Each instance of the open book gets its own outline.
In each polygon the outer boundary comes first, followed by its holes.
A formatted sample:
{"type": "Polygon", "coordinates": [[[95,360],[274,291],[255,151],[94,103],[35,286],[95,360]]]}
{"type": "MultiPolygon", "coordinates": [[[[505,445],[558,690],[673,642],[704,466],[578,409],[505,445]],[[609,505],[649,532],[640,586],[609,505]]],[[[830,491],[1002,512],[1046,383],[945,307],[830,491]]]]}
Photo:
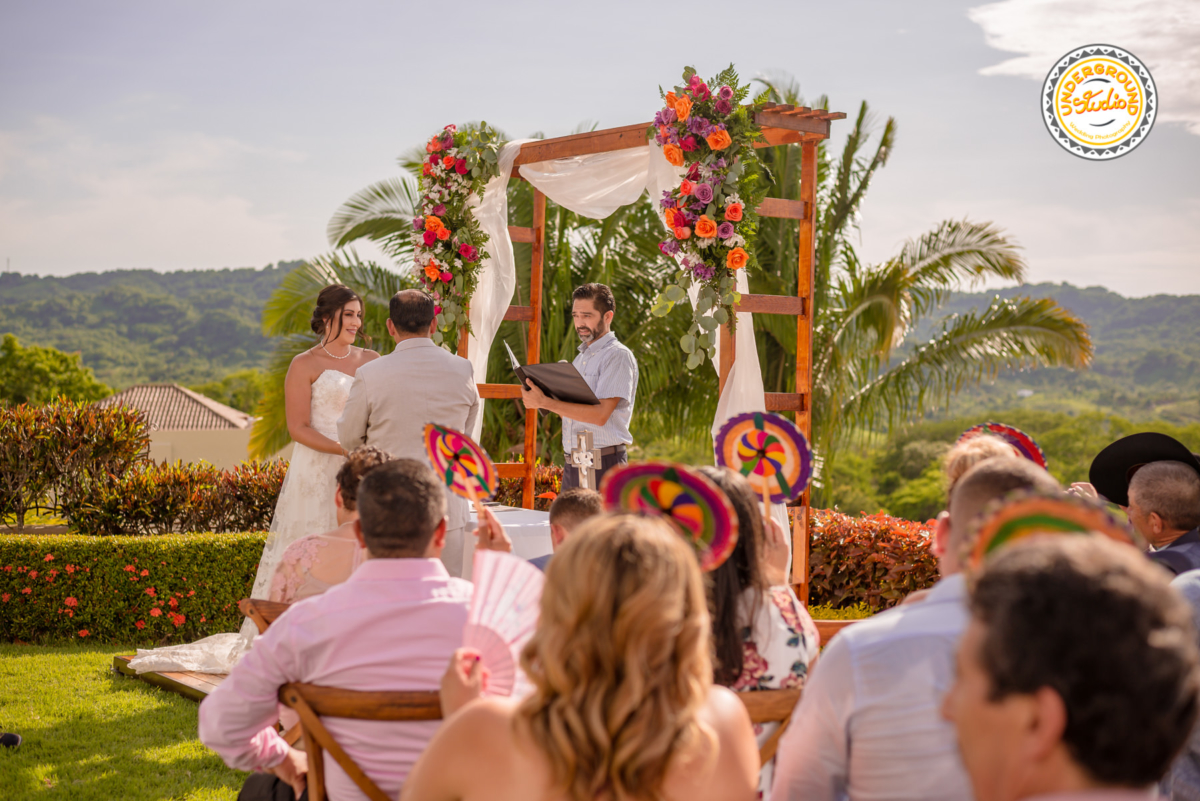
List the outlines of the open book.
{"type": "Polygon", "coordinates": [[[504,344],[514,370],[526,388],[531,384],[535,385],[548,397],[565,402],[593,405],[599,405],[600,402],[577,369],[571,363],[561,362],[521,366],[506,340],[504,344]]]}

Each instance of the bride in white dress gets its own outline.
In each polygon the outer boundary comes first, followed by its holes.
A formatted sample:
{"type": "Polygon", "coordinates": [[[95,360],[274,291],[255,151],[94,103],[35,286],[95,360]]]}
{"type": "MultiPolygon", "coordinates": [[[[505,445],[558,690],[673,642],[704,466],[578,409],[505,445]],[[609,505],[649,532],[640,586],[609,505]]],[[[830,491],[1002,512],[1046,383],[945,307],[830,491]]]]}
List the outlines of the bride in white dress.
{"type": "MultiPolygon", "coordinates": [[[[358,367],[380,356],[376,352],[353,346],[362,325],[364,304],[357,294],[343,285],[330,285],[320,292],[311,322],[313,332],[321,336],[321,343],[293,358],[284,384],[287,427],[295,445],[250,596],[257,599],[268,599],[274,573],[287,547],[301,537],[337,529],[335,494],[337,473],[347,455],[337,440],[337,422],[348,399],[350,387],[358,367]]],[[[139,651],[129,665],[139,672],[186,670],[225,674],[248,648],[258,629],[247,619],[239,633],[219,634],[189,644],[139,651]]]]}

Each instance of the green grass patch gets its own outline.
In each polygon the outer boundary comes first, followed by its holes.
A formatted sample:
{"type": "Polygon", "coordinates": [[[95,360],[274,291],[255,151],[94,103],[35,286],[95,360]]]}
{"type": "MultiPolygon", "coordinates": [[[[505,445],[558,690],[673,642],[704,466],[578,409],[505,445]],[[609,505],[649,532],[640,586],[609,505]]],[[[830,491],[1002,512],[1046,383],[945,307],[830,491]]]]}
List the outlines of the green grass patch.
{"type": "Polygon", "coordinates": [[[112,655],[135,651],[110,645],[26,646],[0,644],[0,730],[18,732],[25,740],[18,750],[0,749],[0,796],[6,799],[69,799],[77,801],[184,799],[191,801],[234,801],[247,774],[226,768],[218,756],[204,747],[197,738],[197,704],[140,681],[111,672],[112,655]]]}

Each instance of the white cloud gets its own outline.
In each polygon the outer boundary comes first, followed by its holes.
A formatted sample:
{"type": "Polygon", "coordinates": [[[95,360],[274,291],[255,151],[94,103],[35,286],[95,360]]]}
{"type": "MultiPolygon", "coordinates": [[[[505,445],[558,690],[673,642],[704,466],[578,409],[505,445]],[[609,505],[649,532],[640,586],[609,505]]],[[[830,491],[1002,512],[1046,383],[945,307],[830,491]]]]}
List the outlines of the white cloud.
{"type": "Polygon", "coordinates": [[[157,133],[138,143],[108,141],[53,118],[40,118],[25,130],[0,132],[0,257],[11,257],[14,271],[52,273],[132,268],[181,269],[260,265],[321,249],[320,236],[296,237],[288,217],[277,211],[265,211],[232,186],[245,186],[246,174],[265,162],[293,164],[306,158],[302,153],[286,150],[270,151],[229,138],[195,133],[157,133]]]}
{"type": "Polygon", "coordinates": [[[1004,0],[970,9],[967,16],[982,28],[989,47],[1022,55],[982,69],[982,75],[1007,75],[1043,80],[1059,57],[1079,46],[1097,43],[1110,44],[1126,49],[1145,62],[1154,77],[1160,100],[1158,119],[1165,122],[1183,122],[1190,133],[1200,135],[1200,3],[1195,0],[1004,0]]]}

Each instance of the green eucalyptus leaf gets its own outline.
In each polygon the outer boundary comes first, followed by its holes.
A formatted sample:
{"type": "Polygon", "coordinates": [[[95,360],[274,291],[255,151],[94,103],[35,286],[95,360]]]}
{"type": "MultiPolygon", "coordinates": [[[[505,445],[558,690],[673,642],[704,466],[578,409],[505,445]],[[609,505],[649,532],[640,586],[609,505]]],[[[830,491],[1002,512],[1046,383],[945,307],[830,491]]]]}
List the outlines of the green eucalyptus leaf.
{"type": "Polygon", "coordinates": [[[671,284],[664,288],[664,293],[667,299],[673,303],[681,302],[686,297],[686,293],[679,285],[671,284]]]}
{"type": "Polygon", "coordinates": [[[699,317],[697,321],[702,329],[707,332],[713,331],[718,325],[716,321],[710,316],[699,317]]]}
{"type": "Polygon", "coordinates": [[[717,322],[718,324],[723,325],[729,321],[729,315],[724,307],[719,307],[713,312],[713,317],[717,322]]]}
{"type": "Polygon", "coordinates": [[[696,350],[689,355],[687,361],[687,368],[690,370],[694,369],[702,364],[705,359],[705,352],[702,350],[696,350]]]}
{"type": "Polygon", "coordinates": [[[684,352],[690,354],[696,350],[697,345],[696,338],[689,334],[685,334],[680,340],[681,347],[684,352]]]}

